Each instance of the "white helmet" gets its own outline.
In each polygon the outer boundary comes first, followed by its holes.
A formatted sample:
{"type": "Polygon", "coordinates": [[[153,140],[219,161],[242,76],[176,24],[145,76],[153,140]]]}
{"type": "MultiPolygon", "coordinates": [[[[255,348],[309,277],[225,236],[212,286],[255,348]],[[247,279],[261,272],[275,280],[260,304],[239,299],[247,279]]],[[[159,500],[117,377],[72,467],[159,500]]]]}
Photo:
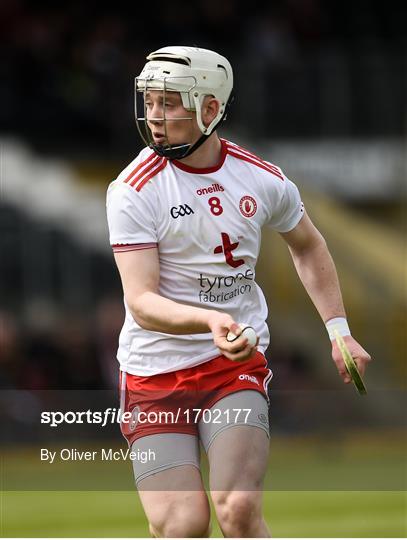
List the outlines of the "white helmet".
{"type": "Polygon", "coordinates": [[[227,109],[230,104],[233,85],[233,73],[229,61],[224,57],[213,51],[195,47],[171,46],[162,48],[147,55],[148,61],[140,74],[136,79],[136,91],[145,93],[149,90],[158,90],[176,92],[180,92],[183,105],[186,110],[196,111],[196,117],[199,128],[203,134],[199,141],[193,145],[187,143],[174,147],[168,144],[164,146],[154,144],[147,123],[145,109],[143,118],[138,116],[136,100],[136,120],[141,135],[145,142],[159,154],[173,159],[185,157],[201,145],[215,129],[220,122],[226,118],[227,109]],[[209,95],[213,96],[218,100],[220,105],[218,113],[209,126],[205,126],[202,121],[201,110],[204,98],[209,95]],[[144,130],[140,129],[140,121],[144,121],[144,130]]]}

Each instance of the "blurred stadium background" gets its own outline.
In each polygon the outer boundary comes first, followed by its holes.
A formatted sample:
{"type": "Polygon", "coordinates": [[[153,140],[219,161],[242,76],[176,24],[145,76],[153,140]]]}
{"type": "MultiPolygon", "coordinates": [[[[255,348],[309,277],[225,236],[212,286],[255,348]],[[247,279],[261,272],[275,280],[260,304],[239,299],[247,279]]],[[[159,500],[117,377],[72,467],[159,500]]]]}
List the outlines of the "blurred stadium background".
{"type": "Polygon", "coordinates": [[[308,211],[325,236],[336,261],[353,332],[374,358],[366,379],[369,394],[363,398],[341,384],[331,360],[327,335],[295,274],[286,248],[277,235],[265,233],[257,275],[268,296],[272,337],[269,358],[275,375],[271,387],[271,449],[270,476],[266,482],[265,512],[276,536],[406,536],[406,434],[407,284],[406,280],[407,116],[407,12],[404,4],[392,2],[299,0],[261,1],[223,0],[103,6],[94,1],[59,4],[42,1],[5,0],[0,4],[3,78],[0,115],[2,156],[0,214],[0,404],[2,455],[1,536],[148,536],[145,520],[133,489],[129,464],[62,464],[55,468],[39,463],[39,447],[124,447],[116,426],[99,431],[83,426],[55,431],[38,423],[41,410],[99,410],[116,406],[117,367],[114,354],[123,317],[121,286],[108,243],[104,204],[107,185],[141,148],[133,116],[133,78],[141,69],[147,52],[168,44],[192,44],[216,50],[230,58],[236,74],[236,100],[221,134],[280,165],[300,187],[308,211]]]}

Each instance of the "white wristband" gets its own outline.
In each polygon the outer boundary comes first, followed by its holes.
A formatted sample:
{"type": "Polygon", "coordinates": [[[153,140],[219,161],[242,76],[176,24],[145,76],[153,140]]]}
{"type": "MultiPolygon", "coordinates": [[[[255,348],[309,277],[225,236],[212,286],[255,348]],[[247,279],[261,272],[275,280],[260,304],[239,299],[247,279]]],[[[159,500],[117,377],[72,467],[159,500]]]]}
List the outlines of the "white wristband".
{"type": "Polygon", "coordinates": [[[346,318],[342,317],[337,317],[327,321],[325,324],[331,341],[335,339],[334,331],[337,330],[342,337],[351,335],[351,334],[346,318]]]}

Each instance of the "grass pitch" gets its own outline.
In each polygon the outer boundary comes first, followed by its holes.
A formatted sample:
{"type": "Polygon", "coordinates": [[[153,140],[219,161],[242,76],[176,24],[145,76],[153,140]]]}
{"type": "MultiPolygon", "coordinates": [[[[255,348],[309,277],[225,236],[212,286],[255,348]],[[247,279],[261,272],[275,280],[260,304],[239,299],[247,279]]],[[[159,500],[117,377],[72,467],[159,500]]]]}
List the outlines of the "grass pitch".
{"type": "MultiPolygon", "coordinates": [[[[3,492],[1,501],[2,537],[149,537],[147,523],[136,493],[132,492],[3,492]]],[[[264,501],[265,516],[274,537],[405,537],[407,533],[406,511],[407,499],[405,492],[285,492],[265,492],[264,501]]],[[[215,519],[212,514],[213,538],[222,536],[215,519]]]]}

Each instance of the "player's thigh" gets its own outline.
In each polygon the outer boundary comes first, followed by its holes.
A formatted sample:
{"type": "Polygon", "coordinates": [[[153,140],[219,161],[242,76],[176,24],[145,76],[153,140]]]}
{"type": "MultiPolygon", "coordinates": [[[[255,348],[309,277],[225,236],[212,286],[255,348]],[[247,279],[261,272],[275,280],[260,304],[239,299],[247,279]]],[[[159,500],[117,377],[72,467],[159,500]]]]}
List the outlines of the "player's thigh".
{"type": "Polygon", "coordinates": [[[210,469],[210,491],[233,491],[237,490],[246,491],[263,490],[263,481],[267,470],[269,451],[269,440],[266,433],[260,428],[249,426],[235,426],[220,433],[214,441],[209,450],[208,457],[210,469]]]}
{"type": "Polygon", "coordinates": [[[210,489],[217,491],[245,490],[252,491],[261,490],[268,463],[269,449],[268,404],[264,396],[259,392],[248,390],[244,390],[225,397],[216,403],[211,410],[217,412],[216,417],[222,419],[220,423],[200,424],[200,434],[208,456],[210,471],[210,489]],[[240,409],[245,413],[238,416],[234,414],[240,409]]]}
{"type": "Polygon", "coordinates": [[[137,460],[133,460],[133,466],[139,495],[146,515],[151,525],[158,531],[165,531],[171,535],[180,533],[184,536],[189,532],[194,532],[191,528],[197,527],[198,537],[203,534],[209,521],[209,506],[202,480],[199,464],[199,447],[197,437],[191,435],[171,433],[163,433],[140,438],[133,443],[132,448],[134,455],[148,455],[155,457],[148,462],[141,463],[137,460]],[[191,525],[191,514],[196,519],[191,525]],[[175,525],[179,528],[174,530],[175,525]]]}
{"type": "Polygon", "coordinates": [[[258,531],[262,520],[263,482],[267,468],[269,449],[269,439],[266,432],[262,429],[254,426],[242,426],[238,425],[227,429],[218,434],[209,448],[208,455],[210,470],[210,492],[218,520],[223,531],[230,534],[245,536],[244,532],[249,525],[258,531]]]}

